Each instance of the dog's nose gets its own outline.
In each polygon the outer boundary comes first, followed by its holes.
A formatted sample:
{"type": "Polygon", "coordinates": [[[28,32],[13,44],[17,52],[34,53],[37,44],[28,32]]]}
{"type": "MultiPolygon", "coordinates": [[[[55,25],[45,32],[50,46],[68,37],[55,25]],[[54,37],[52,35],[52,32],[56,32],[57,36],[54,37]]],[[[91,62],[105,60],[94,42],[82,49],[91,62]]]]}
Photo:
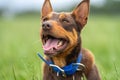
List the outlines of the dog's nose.
{"type": "Polygon", "coordinates": [[[50,30],[52,26],[49,22],[44,22],[42,25],[42,29],[45,30],[50,30]]]}

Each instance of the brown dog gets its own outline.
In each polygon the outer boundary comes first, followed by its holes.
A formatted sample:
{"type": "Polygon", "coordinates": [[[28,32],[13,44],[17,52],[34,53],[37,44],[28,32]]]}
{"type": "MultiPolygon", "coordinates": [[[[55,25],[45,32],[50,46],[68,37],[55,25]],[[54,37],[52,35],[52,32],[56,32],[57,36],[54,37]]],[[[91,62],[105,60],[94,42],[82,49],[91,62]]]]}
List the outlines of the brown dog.
{"type": "Polygon", "coordinates": [[[44,65],[43,75],[43,80],[81,80],[85,77],[88,80],[101,80],[96,66],[94,62],[94,57],[92,53],[88,50],[81,47],[81,39],[80,35],[81,31],[87,22],[89,11],[89,5],[90,1],[88,0],[83,0],[71,13],[67,13],[63,12],[59,13],[53,12],[52,6],[51,5],[50,0],[45,0],[44,4],[42,8],[42,25],[41,34],[41,38],[43,45],[44,53],[46,56],[46,62],[52,62],[51,64],[54,64],[54,66],[50,66],[50,64],[45,64],[44,65]],[[73,65],[71,69],[70,67],[70,69],[67,67],[69,71],[67,73],[67,71],[65,72],[63,68],[64,67],[69,65],[73,65]],[[58,72],[53,68],[57,67],[57,69],[60,69],[58,72]],[[72,64],[75,63],[76,63],[75,68],[73,67],[75,65],[72,64]],[[73,72],[74,68],[76,70],[73,72]],[[61,69],[64,71],[60,71],[61,69]],[[81,60],[79,59],[80,57],[81,59],[81,60]]]}

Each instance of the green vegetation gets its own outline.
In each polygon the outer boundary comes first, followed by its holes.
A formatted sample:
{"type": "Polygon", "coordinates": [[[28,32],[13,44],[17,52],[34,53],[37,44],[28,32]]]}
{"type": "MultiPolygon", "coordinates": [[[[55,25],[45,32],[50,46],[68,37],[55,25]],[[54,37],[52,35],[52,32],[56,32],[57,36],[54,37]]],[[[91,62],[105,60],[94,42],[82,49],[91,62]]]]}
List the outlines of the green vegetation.
{"type": "MultiPolygon", "coordinates": [[[[41,61],[36,54],[38,52],[39,52],[43,53],[42,48],[40,41],[40,18],[37,14],[36,16],[31,15],[33,16],[28,15],[30,16],[19,16],[12,20],[5,20],[1,18],[0,19],[0,80],[42,80],[42,67],[41,69],[42,63],[41,61]]],[[[82,37],[83,47],[90,49],[94,54],[95,55],[96,63],[98,66],[100,71],[101,77],[102,75],[102,80],[118,80],[118,79],[120,75],[120,64],[119,60],[120,52],[119,46],[120,42],[120,36],[119,38],[120,30],[120,25],[119,20],[120,22],[120,16],[116,16],[94,15],[95,16],[90,16],[88,23],[82,32],[82,37]]]]}

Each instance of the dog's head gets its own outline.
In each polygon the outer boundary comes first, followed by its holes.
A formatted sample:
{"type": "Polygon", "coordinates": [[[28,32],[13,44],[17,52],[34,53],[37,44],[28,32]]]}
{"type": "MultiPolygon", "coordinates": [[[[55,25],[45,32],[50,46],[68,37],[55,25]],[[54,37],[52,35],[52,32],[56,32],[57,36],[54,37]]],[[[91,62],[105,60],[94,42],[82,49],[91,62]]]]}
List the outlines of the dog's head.
{"type": "Polygon", "coordinates": [[[41,34],[41,38],[43,45],[44,53],[49,56],[53,56],[62,54],[63,55],[65,56],[69,54],[77,44],[81,42],[80,39],[80,33],[82,29],[85,25],[87,22],[89,11],[89,0],[83,0],[72,12],[68,13],[63,12],[59,13],[53,12],[52,6],[51,5],[50,0],[45,0],[45,1],[42,8],[42,25],[41,34]]]}

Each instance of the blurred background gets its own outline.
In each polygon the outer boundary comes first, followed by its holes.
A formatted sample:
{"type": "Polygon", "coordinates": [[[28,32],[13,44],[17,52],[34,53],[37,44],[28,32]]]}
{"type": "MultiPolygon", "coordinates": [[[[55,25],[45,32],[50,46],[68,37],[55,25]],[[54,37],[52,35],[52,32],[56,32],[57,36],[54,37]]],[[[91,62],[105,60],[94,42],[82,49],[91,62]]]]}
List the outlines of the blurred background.
{"type": "MultiPolygon", "coordinates": [[[[39,13],[41,8],[44,1],[45,0],[0,0],[0,15],[6,18],[12,18],[17,15],[27,13],[39,13]]],[[[100,13],[98,14],[104,13],[108,13],[112,14],[113,13],[118,13],[119,15],[120,9],[120,4],[119,6],[120,1],[118,0],[91,0],[91,6],[92,6],[91,10],[93,10],[90,12],[95,11],[94,13],[100,13]]],[[[59,0],[60,1],[56,0],[51,0],[52,3],[55,10],[56,11],[69,11],[75,7],[75,5],[76,5],[82,0],[73,0],[75,1],[71,0],[70,1],[68,0],[63,1],[59,0]],[[67,3],[69,4],[66,4],[67,3]]]]}
{"type": "MultiPolygon", "coordinates": [[[[43,4],[44,0],[0,0],[0,80],[42,80],[42,70],[41,65],[42,67],[42,61],[38,58],[37,53],[38,52],[42,53],[43,55],[42,46],[40,40],[40,29],[41,23],[40,16],[40,11],[43,4]]],[[[120,0],[91,0],[91,9],[89,18],[88,23],[82,32],[82,42],[83,47],[90,49],[94,54],[95,55],[96,63],[100,71],[101,76],[103,80],[119,80],[120,72],[120,64],[119,60],[120,54],[120,45],[119,47],[120,41],[120,11],[120,0]]],[[[80,2],[82,0],[51,0],[52,5],[55,11],[59,12],[62,11],[68,12],[73,10],[80,2]]]]}

